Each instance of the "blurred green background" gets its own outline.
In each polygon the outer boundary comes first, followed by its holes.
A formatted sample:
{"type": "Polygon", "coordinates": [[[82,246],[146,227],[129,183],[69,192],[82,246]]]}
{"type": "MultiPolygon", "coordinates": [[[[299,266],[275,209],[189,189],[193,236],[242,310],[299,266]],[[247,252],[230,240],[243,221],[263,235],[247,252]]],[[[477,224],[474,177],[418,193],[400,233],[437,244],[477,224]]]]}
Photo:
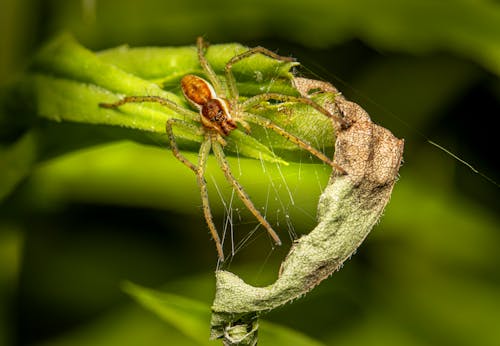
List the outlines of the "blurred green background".
{"type": "MultiPolygon", "coordinates": [[[[3,89],[20,77],[40,45],[62,31],[69,31],[86,47],[95,51],[123,44],[134,46],[164,46],[191,45],[200,34],[213,43],[237,42],[250,46],[260,45],[298,59],[303,66],[298,73],[332,82],[349,99],[358,103],[370,113],[372,119],[406,141],[404,166],[385,215],[353,258],[342,269],[307,296],[266,316],[267,320],[288,328],[281,333],[309,335],[304,344],[349,345],[500,345],[500,241],[498,185],[488,179],[499,181],[496,119],[500,114],[500,5],[496,1],[434,0],[231,1],[89,0],[75,1],[2,0],[0,18],[0,82],[3,89]],[[437,142],[479,169],[480,175],[427,142],[437,142]]],[[[81,140],[84,148],[40,163],[0,204],[0,345],[199,345],[174,323],[166,323],[134,303],[119,287],[124,279],[205,303],[207,310],[213,297],[216,254],[201,215],[194,176],[164,149],[121,142],[92,147],[92,128],[82,127],[81,140]],[[176,197],[186,200],[176,208],[176,197]]],[[[314,227],[314,209],[319,187],[311,198],[284,205],[275,217],[286,243],[283,248],[271,251],[270,243],[254,235],[251,242],[234,258],[230,268],[254,284],[271,283],[290,242],[285,230],[303,233],[314,227]],[[286,214],[294,215],[289,226],[286,214]]],[[[19,158],[31,154],[29,137],[7,156],[5,149],[19,138],[2,138],[0,169],[27,169],[19,158]]],[[[329,174],[322,167],[311,178],[323,187],[329,174]]],[[[235,227],[255,226],[255,222],[243,212],[235,227]]],[[[224,221],[223,206],[217,206],[218,225],[224,221]]],[[[242,176],[244,186],[253,185],[253,177],[242,176]]],[[[264,199],[269,187],[248,187],[262,192],[264,199]]],[[[261,344],[283,344],[282,337],[261,344]]],[[[23,114],[9,114],[14,122],[23,114]]]]}

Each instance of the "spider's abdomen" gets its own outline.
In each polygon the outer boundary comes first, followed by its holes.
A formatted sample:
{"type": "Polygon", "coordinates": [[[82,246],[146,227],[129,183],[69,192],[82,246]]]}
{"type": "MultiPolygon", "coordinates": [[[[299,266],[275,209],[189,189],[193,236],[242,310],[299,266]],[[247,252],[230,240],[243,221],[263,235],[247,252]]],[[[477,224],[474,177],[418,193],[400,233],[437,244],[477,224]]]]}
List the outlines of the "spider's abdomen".
{"type": "Polygon", "coordinates": [[[200,111],[201,119],[202,123],[205,128],[211,129],[216,131],[222,135],[227,136],[232,130],[236,129],[237,125],[230,115],[229,104],[225,99],[219,98],[214,98],[207,101],[202,107],[200,111]]]}
{"type": "Polygon", "coordinates": [[[212,86],[207,81],[200,77],[193,75],[185,75],[181,80],[181,88],[184,95],[187,100],[195,107],[199,109],[211,99],[215,98],[217,96],[212,86]]]}

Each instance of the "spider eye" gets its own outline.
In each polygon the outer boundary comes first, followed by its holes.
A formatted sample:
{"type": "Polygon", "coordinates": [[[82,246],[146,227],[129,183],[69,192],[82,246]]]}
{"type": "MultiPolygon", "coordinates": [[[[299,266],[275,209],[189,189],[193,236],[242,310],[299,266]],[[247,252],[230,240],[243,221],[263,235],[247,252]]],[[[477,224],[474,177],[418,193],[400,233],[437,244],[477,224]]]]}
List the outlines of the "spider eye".
{"type": "Polygon", "coordinates": [[[227,118],[225,110],[218,100],[217,99],[213,99],[211,100],[210,100],[203,106],[202,111],[202,115],[208,120],[212,122],[219,123],[223,121],[227,118]]]}
{"type": "Polygon", "coordinates": [[[227,118],[227,116],[223,107],[217,99],[212,99],[207,102],[202,108],[202,115],[208,120],[212,122],[219,123],[224,122],[227,118]]]}

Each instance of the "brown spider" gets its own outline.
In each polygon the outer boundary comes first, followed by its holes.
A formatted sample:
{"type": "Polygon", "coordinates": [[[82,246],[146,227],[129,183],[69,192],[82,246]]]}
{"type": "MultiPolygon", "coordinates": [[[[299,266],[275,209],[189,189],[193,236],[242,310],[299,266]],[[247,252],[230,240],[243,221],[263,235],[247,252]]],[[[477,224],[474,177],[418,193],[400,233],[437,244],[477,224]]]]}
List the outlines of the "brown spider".
{"type": "Polygon", "coordinates": [[[219,259],[224,260],[223,248],[215,226],[209,204],[207,185],[204,177],[207,160],[211,149],[227,180],[236,191],[240,199],[266,230],[276,245],[281,245],[281,240],[271,226],[254,205],[245,191],[233,175],[224,154],[223,148],[226,144],[224,137],[229,136],[239,123],[250,133],[250,122],[272,130],[318,158],[343,174],[343,169],[334,164],[327,156],[296,136],[266,118],[247,111],[264,101],[274,100],[284,102],[296,102],[308,105],[330,118],[342,124],[342,119],[332,114],[310,99],[303,97],[297,97],[274,93],[265,93],[254,96],[240,102],[235,79],[232,72],[232,66],[243,59],[256,54],[262,54],[281,61],[292,61],[294,59],[280,56],[262,47],[255,47],[231,58],[225,66],[225,74],[227,89],[225,93],[221,82],[207,60],[204,54],[205,44],[201,36],[197,40],[198,57],[201,66],[210,83],[203,78],[193,75],[185,75],[181,81],[181,89],[186,99],[193,108],[197,109],[199,113],[195,113],[169,100],[156,96],[128,96],[114,103],[100,103],[99,107],[110,108],[115,108],[127,103],[157,102],[188,118],[201,123],[201,127],[177,118],[169,118],[166,123],[166,130],[174,156],[192,170],[196,175],[200,191],[204,215],[211,234],[215,242],[219,259]],[[198,164],[192,163],[179,151],[173,131],[173,125],[181,127],[200,135],[204,138],[200,146],[198,164]]]}

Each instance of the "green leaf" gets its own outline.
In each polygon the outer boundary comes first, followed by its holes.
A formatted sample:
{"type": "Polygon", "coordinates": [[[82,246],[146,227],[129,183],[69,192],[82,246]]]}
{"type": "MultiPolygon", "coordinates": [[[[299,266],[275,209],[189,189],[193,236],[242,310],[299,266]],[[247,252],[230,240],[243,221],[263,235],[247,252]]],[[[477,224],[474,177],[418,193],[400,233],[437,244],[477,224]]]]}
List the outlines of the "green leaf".
{"type": "MultiPolygon", "coordinates": [[[[98,57],[92,52],[84,48],[70,35],[65,34],[56,38],[45,46],[37,55],[31,67],[31,70],[37,72],[92,85],[98,86],[111,92],[116,93],[131,94],[151,89],[152,92],[162,92],[158,86],[133,75],[129,74],[110,64],[100,61],[98,57]]],[[[172,95],[165,93],[159,96],[167,97],[172,95]]]]}
{"type": "Polygon", "coordinates": [[[307,336],[292,329],[278,324],[263,320],[259,320],[260,325],[259,330],[259,343],[262,345],[281,345],[285,346],[289,345],[300,346],[320,346],[324,345],[324,344],[307,336]]]}
{"type": "Polygon", "coordinates": [[[173,325],[190,338],[202,344],[214,344],[209,341],[209,331],[208,327],[210,319],[209,307],[201,303],[176,295],[152,290],[130,283],[125,283],[123,289],[143,306],[147,309],[152,311],[165,321],[173,325]]]}
{"type": "MultiPolygon", "coordinates": [[[[169,324],[175,326],[187,336],[201,345],[210,345],[219,344],[219,341],[209,341],[209,331],[207,327],[210,320],[210,310],[209,306],[197,301],[177,295],[148,289],[131,283],[126,283],[123,287],[126,292],[130,295],[144,307],[158,315],[163,320],[169,324]]],[[[322,344],[298,332],[294,331],[289,328],[268,322],[262,322],[259,335],[263,345],[321,346],[322,344]]]]}
{"type": "Polygon", "coordinates": [[[130,304],[131,306],[120,306],[106,313],[76,327],[69,331],[63,331],[62,334],[43,342],[37,343],[37,345],[52,346],[84,346],[95,345],[118,346],[151,346],[164,345],[187,346],[198,346],[198,343],[188,338],[172,326],[166,324],[154,315],[135,304],[130,304]]]}
{"type": "MultiPolygon", "coordinates": [[[[201,74],[202,72],[195,47],[145,47],[131,48],[126,45],[96,53],[98,57],[103,61],[114,65],[127,72],[160,85],[165,89],[178,89],[180,79],[187,74],[201,74]]],[[[233,69],[241,95],[251,96],[262,92],[262,82],[272,80],[274,81],[266,86],[266,91],[293,95],[297,93],[289,83],[292,76],[290,69],[298,63],[282,63],[261,55],[256,55],[247,59],[245,63],[238,63],[234,65],[233,69]]],[[[207,58],[218,75],[223,76],[225,63],[234,56],[247,50],[248,48],[239,44],[220,44],[210,46],[206,53],[207,58]]]]}
{"type": "Polygon", "coordinates": [[[4,199],[15,187],[23,179],[30,173],[35,161],[37,150],[36,143],[37,145],[36,137],[34,132],[29,132],[7,147],[0,147],[0,201],[4,199]]]}
{"type": "MultiPolygon", "coordinates": [[[[62,35],[51,42],[38,54],[33,63],[28,76],[24,79],[21,87],[26,95],[34,95],[36,113],[41,117],[59,122],[65,121],[89,124],[125,127],[147,133],[165,134],[166,119],[185,117],[166,107],[151,103],[129,103],[117,109],[106,109],[99,107],[99,103],[116,101],[126,95],[154,95],[173,101],[182,107],[189,108],[176,87],[175,93],[164,90],[160,87],[172,82],[177,86],[180,78],[187,73],[202,73],[194,47],[167,48],[144,48],[132,49],[121,47],[96,54],[82,47],[70,35],[62,35]]],[[[234,71],[237,78],[242,96],[251,96],[267,91],[277,92],[294,95],[298,93],[292,86],[290,69],[295,63],[283,62],[261,55],[256,55],[234,64],[234,71]]],[[[299,104],[288,103],[277,105],[262,103],[255,111],[269,117],[301,138],[311,141],[321,148],[333,148],[331,121],[316,111],[299,104]]],[[[237,128],[227,139],[229,152],[265,161],[286,163],[274,153],[274,149],[284,149],[296,153],[295,158],[300,160],[300,149],[278,135],[254,126],[254,132],[248,135],[237,128]]],[[[222,73],[226,62],[233,56],[248,48],[236,44],[210,46],[207,52],[207,57],[217,73],[222,73]]],[[[174,127],[174,133],[179,140],[201,142],[202,137],[180,127],[174,127]]],[[[187,150],[193,150],[194,146],[187,146],[187,150]]]]}

